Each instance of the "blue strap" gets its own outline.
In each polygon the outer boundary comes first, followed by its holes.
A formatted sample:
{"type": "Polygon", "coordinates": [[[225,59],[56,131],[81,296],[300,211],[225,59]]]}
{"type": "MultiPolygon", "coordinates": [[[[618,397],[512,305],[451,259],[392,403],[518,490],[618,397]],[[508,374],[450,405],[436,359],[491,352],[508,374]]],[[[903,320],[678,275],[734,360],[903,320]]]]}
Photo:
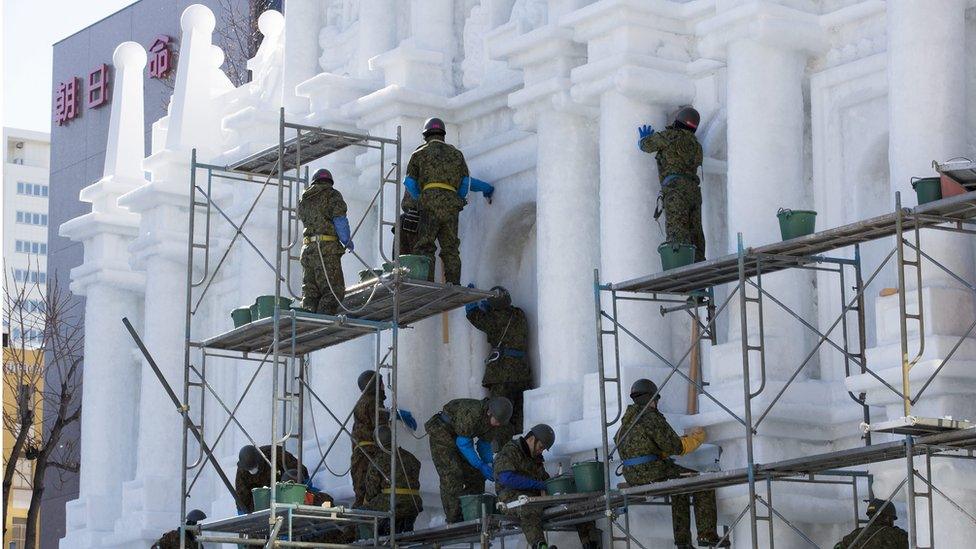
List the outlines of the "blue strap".
{"type": "Polygon", "coordinates": [[[680,174],[670,174],[665,177],[661,184],[662,189],[663,188],[672,183],[677,179],[681,178],[683,176],[680,174]]]}
{"type": "Polygon", "coordinates": [[[622,465],[625,467],[632,467],[661,460],[660,456],[652,455],[644,455],[622,460],[622,465]]]}

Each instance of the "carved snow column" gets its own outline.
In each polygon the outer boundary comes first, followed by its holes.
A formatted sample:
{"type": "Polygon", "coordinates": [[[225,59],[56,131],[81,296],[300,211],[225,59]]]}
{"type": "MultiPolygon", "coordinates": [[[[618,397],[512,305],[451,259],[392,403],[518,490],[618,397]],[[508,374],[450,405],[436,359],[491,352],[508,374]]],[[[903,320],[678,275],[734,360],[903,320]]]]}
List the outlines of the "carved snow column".
{"type": "Polygon", "coordinates": [[[296,86],[313,77],[319,72],[319,58],[320,50],[318,38],[322,23],[323,7],[321,2],[309,0],[299,0],[286,3],[284,17],[288,31],[285,35],[284,42],[283,84],[282,97],[287,116],[303,115],[309,111],[309,100],[296,92],[296,86]]]}
{"type": "Polygon", "coordinates": [[[92,212],[66,222],[60,227],[60,234],[84,245],[85,262],[72,270],[72,292],[86,297],[85,314],[86,329],[91,336],[85,339],[84,392],[82,406],[82,438],[79,498],[67,504],[67,531],[64,547],[97,546],[104,535],[110,534],[122,507],[118,497],[122,483],[135,477],[139,393],[132,388],[139,386],[141,364],[135,359],[134,346],[120,319],[126,317],[140,324],[144,275],[130,270],[126,248],[138,234],[139,218],[116,204],[119,196],[146,183],[141,166],[144,156],[143,70],[147,61],[145,49],[133,42],[124,42],[114,51],[115,82],[103,177],[80,192],[80,200],[92,203],[92,212]]]}
{"type": "MultiPolygon", "coordinates": [[[[573,28],[578,41],[588,44],[590,53],[587,63],[572,71],[572,95],[575,100],[600,108],[600,220],[601,280],[618,282],[660,271],[660,263],[656,249],[664,239],[663,231],[652,218],[660,186],[654,157],[639,150],[637,126],[646,123],[662,130],[668,122],[667,117],[679,105],[692,103],[695,93],[694,86],[684,73],[659,68],[689,62],[688,54],[681,41],[688,41],[674,30],[686,29],[675,18],[673,6],[656,14],[647,4],[598,2],[562,18],[563,25],[573,28]]],[[[671,358],[671,318],[663,318],[645,304],[621,302],[618,306],[618,320],[664,356],[671,358]]],[[[662,379],[671,370],[624,334],[621,339],[620,359],[625,371],[625,385],[635,376],[662,379]]],[[[685,384],[677,379],[665,397],[665,407],[684,409],[685,384]]]]}
{"type": "MultiPolygon", "coordinates": [[[[929,2],[910,0],[887,3],[889,148],[888,155],[891,191],[901,191],[903,207],[914,207],[918,202],[910,185],[912,176],[933,176],[932,162],[967,154],[966,118],[967,82],[959,61],[966,58],[966,1],[929,2]]],[[[927,259],[922,260],[922,314],[925,320],[924,354],[911,370],[910,393],[914,398],[967,330],[973,318],[974,294],[927,259]]],[[[911,415],[926,417],[952,416],[957,419],[976,420],[976,403],[972,397],[976,387],[969,369],[976,357],[971,333],[911,409],[911,415]]],[[[926,499],[916,499],[918,544],[928,546],[930,530],[934,528],[936,548],[971,545],[976,526],[944,498],[936,494],[933,501],[934,525],[929,523],[926,499]]],[[[868,364],[898,389],[902,388],[898,295],[877,299],[878,347],[869,350],[868,364]]],[[[930,231],[922,233],[921,249],[968,282],[973,283],[973,253],[970,236],[930,231]]],[[[962,460],[933,460],[933,483],[964,509],[976,508],[976,494],[972,481],[976,468],[962,460]]],[[[888,420],[905,416],[903,400],[869,376],[852,376],[846,383],[854,391],[866,390],[870,403],[885,405],[888,420]]],[[[886,497],[905,477],[905,463],[901,462],[873,466],[876,493],[886,497]]],[[[918,286],[913,269],[906,268],[908,313],[918,311],[918,286]]],[[[909,319],[908,353],[911,360],[922,346],[917,324],[909,319]]],[[[916,458],[915,469],[927,476],[924,459],[916,458]]],[[[925,492],[928,488],[916,478],[916,490],[925,492]]],[[[906,499],[904,488],[896,498],[902,504],[906,499]]],[[[915,253],[906,249],[906,259],[914,259],[915,253]]],[[[884,421],[884,416],[871,418],[873,422],[884,421]]]]}
{"type": "MultiPolygon", "coordinates": [[[[728,217],[730,252],[735,252],[736,233],[741,232],[746,248],[781,240],[776,216],[778,208],[809,209],[813,201],[804,173],[804,107],[802,87],[807,56],[822,49],[826,43],[815,15],[767,2],[759,2],[723,10],[697,26],[702,56],[727,60],[728,145],[728,217]]],[[[766,387],[759,397],[752,400],[753,423],[759,420],[782,385],[796,372],[814,342],[807,330],[767,297],[764,302],[765,381],[757,351],[749,354],[751,392],[766,387]]],[[[760,463],[795,456],[821,447],[832,436],[821,428],[821,416],[798,422],[796,410],[820,387],[819,382],[806,382],[816,370],[816,363],[805,365],[785,395],[761,422],[754,443],[754,459],[760,463]]],[[[742,338],[754,345],[759,343],[758,307],[749,303],[747,334],[742,334],[738,315],[740,299],[730,304],[728,343],[711,348],[711,391],[741,415],[743,408],[742,338]]],[[[813,318],[816,308],[812,274],[794,269],[761,277],[762,288],[804,318],[813,318]]],[[[717,412],[709,431],[710,441],[721,445],[723,468],[743,465],[747,460],[742,427],[709,401],[702,399],[702,412],[717,412]]],[[[779,499],[780,511],[801,509],[804,500],[787,496],[779,499]]],[[[739,509],[748,501],[743,488],[732,491],[738,495],[731,508],[739,509]]],[[[737,540],[749,538],[749,525],[739,524],[737,540]]],[[[748,296],[757,296],[757,291],[747,285],[748,296]]]]}
{"type": "Polygon", "coordinates": [[[568,440],[567,425],[582,417],[582,378],[595,370],[595,328],[593,316],[585,313],[593,304],[592,270],[599,264],[599,159],[596,139],[595,110],[570,100],[570,71],[585,60],[584,47],[572,41],[572,31],[552,23],[524,34],[511,24],[501,27],[490,35],[492,57],[506,60],[510,68],[523,70],[525,86],[509,96],[509,106],[515,110],[515,122],[521,129],[538,133],[537,184],[537,220],[538,341],[540,356],[540,388],[525,393],[525,425],[548,421],[557,431],[556,455],[565,451],[560,445],[568,440]]]}
{"type": "MultiPolygon", "coordinates": [[[[181,16],[182,37],[181,62],[177,74],[165,147],[146,159],[143,167],[152,174],[152,181],[121,197],[118,203],[141,215],[140,235],[130,246],[134,267],[146,272],[145,320],[142,335],[147,347],[170,385],[178,390],[182,386],[184,374],[187,219],[189,164],[192,148],[198,148],[198,158],[207,159],[214,155],[213,146],[219,142],[219,125],[211,99],[214,52],[211,40],[215,22],[214,14],[203,5],[191,5],[181,16]]],[[[180,418],[156,377],[144,365],[140,396],[137,478],[125,485],[123,495],[123,515],[116,524],[115,541],[123,543],[147,543],[179,521],[182,433],[180,418]]]]}

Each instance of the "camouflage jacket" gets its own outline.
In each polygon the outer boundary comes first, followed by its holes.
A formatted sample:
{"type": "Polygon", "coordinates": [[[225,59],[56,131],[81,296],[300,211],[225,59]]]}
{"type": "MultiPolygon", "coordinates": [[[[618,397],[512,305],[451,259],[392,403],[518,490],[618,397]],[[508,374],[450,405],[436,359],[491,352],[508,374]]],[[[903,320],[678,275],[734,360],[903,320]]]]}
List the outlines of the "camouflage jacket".
{"type": "Polygon", "coordinates": [[[540,495],[540,491],[509,488],[504,486],[500,482],[499,477],[502,472],[509,471],[534,480],[544,481],[550,478],[544,467],[544,460],[542,456],[536,458],[532,457],[524,437],[517,437],[507,442],[494,457],[494,472],[498,501],[505,502],[515,501],[521,494],[531,497],[540,495]]]}
{"type": "Polygon", "coordinates": [[[406,175],[416,180],[421,190],[430,183],[444,183],[452,186],[455,190],[459,189],[463,179],[469,175],[468,168],[463,155],[459,150],[439,139],[433,139],[418,147],[410,157],[407,167],[406,175]]]}
{"type": "MultiPolygon", "coordinates": [[[[151,549],[180,549],[180,537],[179,530],[177,529],[164,533],[151,547],[151,549]]],[[[194,536],[188,531],[186,539],[187,543],[185,547],[190,548],[197,547],[194,536]]]]}
{"type": "MultiPolygon", "coordinates": [[[[372,387],[360,396],[354,408],[353,415],[353,425],[351,431],[354,447],[360,442],[374,442],[376,402],[375,391],[372,387]]],[[[382,426],[389,423],[389,411],[380,405],[379,418],[382,426]]],[[[381,392],[381,396],[385,401],[385,393],[381,392]]]]}
{"type": "MultiPolygon", "coordinates": [[[[523,311],[519,308],[511,306],[500,310],[476,308],[467,313],[467,318],[474,327],[485,333],[493,350],[504,349],[526,352],[528,347],[528,321],[523,311]]],[[[531,370],[525,357],[506,356],[502,351],[497,359],[487,363],[482,383],[485,387],[499,383],[517,383],[530,386],[532,379],[531,370]]]]}
{"type": "MultiPolygon", "coordinates": [[[[390,485],[387,479],[390,472],[391,456],[384,451],[378,451],[375,457],[376,464],[380,469],[371,466],[364,482],[365,489],[364,494],[365,508],[378,511],[388,511],[390,495],[388,491],[390,485]]],[[[414,454],[400,447],[397,458],[397,467],[396,484],[398,488],[414,490],[420,490],[420,476],[421,464],[414,454]]],[[[421,497],[401,494],[397,494],[396,514],[398,518],[417,516],[423,509],[421,497]]]]}
{"type": "Polygon", "coordinates": [[[410,210],[417,210],[419,206],[418,200],[413,198],[411,194],[407,192],[404,192],[401,201],[401,209],[404,213],[410,210]]]}
{"type": "Polygon", "coordinates": [[[687,130],[670,126],[665,129],[642,139],[640,143],[641,150],[648,153],[657,153],[657,161],[660,180],[663,182],[666,177],[671,174],[677,174],[689,177],[697,183],[699,182],[697,172],[703,161],[703,153],[702,148],[694,133],[687,130]]]}
{"type": "MultiPolygon", "coordinates": [[[[254,511],[251,489],[269,486],[271,481],[270,466],[266,461],[260,460],[257,472],[253,475],[246,470],[238,468],[235,480],[235,490],[242,503],[247,507],[243,510],[249,513],[254,511]]],[[[284,471],[296,468],[298,463],[297,458],[292,454],[279,446],[278,448],[276,480],[280,480],[284,471]]],[[[271,454],[271,445],[265,445],[258,449],[269,461],[271,454]]],[[[307,468],[303,465],[303,476],[308,477],[307,468]]]]}
{"type": "Polygon", "coordinates": [[[493,431],[488,416],[488,398],[480,400],[467,398],[450,400],[443,408],[443,412],[436,413],[426,422],[425,427],[433,443],[454,446],[456,436],[462,436],[472,438],[479,438],[490,439],[493,431]]]}
{"type": "Polygon", "coordinates": [[[317,183],[310,186],[304,191],[298,204],[297,213],[304,226],[304,236],[325,235],[336,236],[336,231],[332,221],[333,217],[347,216],[347,207],[342,195],[332,184],[324,183],[317,183]]]}
{"type": "Polygon", "coordinates": [[[833,549],[908,549],[909,545],[907,533],[894,525],[877,523],[870,526],[867,533],[857,541],[857,545],[851,545],[864,528],[858,528],[843,538],[843,540],[835,545],[833,549]]]}
{"type": "Polygon", "coordinates": [[[624,468],[625,477],[637,477],[646,483],[665,478],[668,462],[663,459],[673,455],[680,455],[683,450],[681,438],[668,423],[663,414],[655,408],[649,408],[636,420],[644,405],[630,404],[625,412],[618,431],[614,437],[621,459],[629,459],[649,455],[658,456],[661,460],[624,468]]]}

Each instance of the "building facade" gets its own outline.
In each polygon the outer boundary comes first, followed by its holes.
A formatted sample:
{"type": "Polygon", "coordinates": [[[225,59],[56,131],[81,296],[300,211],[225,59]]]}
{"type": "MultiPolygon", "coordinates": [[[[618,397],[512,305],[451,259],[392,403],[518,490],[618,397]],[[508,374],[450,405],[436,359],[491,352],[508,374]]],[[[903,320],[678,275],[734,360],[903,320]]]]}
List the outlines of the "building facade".
{"type": "MultiPolygon", "coordinates": [[[[80,196],[93,210],[60,225],[60,234],[84,248],[84,261],[71,272],[73,289],[86,297],[87,358],[81,493],[69,506],[69,529],[61,547],[127,547],[145,544],[179,523],[180,420],[117,321],[129,316],[173,387],[182,384],[190,153],[216,165],[227,164],[276,143],[279,108],[291,121],[388,136],[402,128],[405,152],[420,144],[423,119],[438,115],[448,123],[448,141],[460,146],[475,176],[497,185],[493,204],[471,203],[461,215],[462,282],[506,286],[531,320],[535,388],[526,394],[526,425],[547,421],[557,430],[551,465],[591,457],[600,440],[596,336],[593,313],[593,268],[606,280],[621,281],[660,270],[655,250],[664,238],[652,220],[660,178],[653,160],[636,147],[638,125],[667,126],[680,105],[694,104],[703,114],[698,134],[706,155],[702,180],[707,254],[711,259],[736,250],[738,235],[750,246],[778,240],[777,208],[817,209],[820,228],[842,225],[893,209],[895,191],[911,197],[911,177],[931,174],[931,162],[976,153],[976,65],[976,21],[972,2],[963,0],[654,1],[636,0],[313,0],[291,2],[283,16],[269,11],[259,19],[265,42],[248,64],[254,80],[236,87],[219,71],[212,11],[195,5],[182,12],[180,65],[169,111],[156,121],[146,120],[142,74],[148,58],[139,40],[115,48],[116,83],[105,153],[80,196]],[[151,135],[151,147],[134,146],[133,135],[151,135]]],[[[757,459],[766,462],[861,445],[861,408],[850,403],[847,390],[865,391],[875,418],[900,418],[901,401],[864,376],[848,375],[842,359],[825,352],[798,375],[792,373],[813,336],[771,307],[763,381],[774,387],[796,380],[802,388],[787,393],[756,436],[757,459]]],[[[449,398],[483,395],[480,382],[487,345],[458,311],[447,316],[448,339],[441,319],[422,321],[400,337],[400,404],[419,418],[430,417],[449,398]]],[[[777,487],[777,508],[818,545],[829,547],[854,527],[848,495],[834,486],[777,487]]],[[[686,386],[673,383],[663,394],[662,407],[676,427],[704,426],[710,443],[690,458],[699,467],[739,468],[744,461],[742,434],[729,417],[703,399],[699,413],[687,414],[686,386]]],[[[665,359],[657,361],[634,344],[620,347],[624,386],[639,377],[664,378],[687,344],[688,322],[621,309],[665,359]]],[[[257,257],[246,249],[228,255],[228,267],[212,285],[219,303],[198,313],[199,328],[219,333],[230,326],[229,311],[274,287],[257,257]]],[[[312,354],[309,383],[336,409],[352,409],[358,372],[373,366],[371,344],[357,342],[312,354]]],[[[703,370],[711,391],[734,409],[743,394],[741,340],[755,335],[722,321],[717,344],[703,351],[703,370]]],[[[827,330],[840,297],[810,273],[791,272],[769,278],[767,288],[813,325],[827,330]]],[[[377,218],[371,201],[379,157],[346,150],[312,165],[331,169],[354,217],[377,218]]],[[[931,386],[921,414],[976,419],[975,382],[962,368],[976,358],[969,337],[943,383],[931,386]]],[[[270,379],[243,362],[215,378],[213,389],[234,403],[253,379],[257,387],[241,405],[239,420],[251,433],[268,432],[270,379]]],[[[901,375],[891,295],[866,298],[868,356],[883,378],[901,375]]],[[[954,320],[973,316],[976,303],[948,279],[934,274],[921,282],[938,321],[926,324],[927,337],[965,335],[954,320]]],[[[962,461],[939,464],[936,481],[966,509],[976,509],[975,470],[962,461]]],[[[655,506],[631,510],[636,535],[649,547],[671,546],[669,509],[655,506]]],[[[947,503],[935,499],[936,517],[956,517],[936,525],[937,546],[966,547],[976,528],[947,503]]],[[[197,484],[189,505],[218,518],[235,514],[233,500],[209,473],[197,484]]],[[[442,523],[436,477],[423,439],[404,442],[423,460],[424,525],[442,523]]],[[[219,189],[224,212],[235,220],[249,214],[255,189],[230,186],[219,189]]],[[[972,239],[938,242],[936,255],[973,274],[972,239]]],[[[258,200],[249,237],[259,243],[274,242],[274,204],[258,200]]],[[[739,487],[719,491],[720,520],[731,525],[747,494],[739,487]]],[[[232,428],[213,449],[226,470],[247,438],[232,428]]],[[[306,462],[315,463],[337,429],[325,422],[305,444],[306,462]]],[[[895,489],[905,464],[871,466],[877,492],[895,489]]],[[[365,223],[357,239],[357,253],[378,265],[376,223],[365,223]]],[[[315,482],[341,500],[352,498],[348,478],[321,471],[315,482]]],[[[799,547],[804,542],[782,523],[775,525],[776,546],[799,547]]],[[[750,543],[749,527],[740,521],[732,533],[736,545],[750,543]]],[[[208,429],[218,430],[227,416],[208,408],[208,429]]],[[[937,362],[951,351],[936,344],[925,358],[937,362]]],[[[880,261],[879,250],[865,246],[866,264],[880,261]]],[[[331,470],[345,470],[342,452],[330,459],[331,470]]],[[[216,236],[229,242],[236,232],[228,229],[216,236]]],[[[349,281],[358,267],[345,261],[349,281]]]]}

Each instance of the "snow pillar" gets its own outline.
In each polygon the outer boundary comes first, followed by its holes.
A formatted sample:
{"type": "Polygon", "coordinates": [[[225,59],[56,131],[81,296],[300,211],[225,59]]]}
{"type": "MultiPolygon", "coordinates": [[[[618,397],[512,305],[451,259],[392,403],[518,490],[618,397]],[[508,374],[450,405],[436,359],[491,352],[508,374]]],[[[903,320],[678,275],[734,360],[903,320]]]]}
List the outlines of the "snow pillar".
{"type": "Polygon", "coordinates": [[[536,233],[537,239],[538,339],[540,358],[540,388],[525,393],[525,423],[548,422],[557,430],[557,455],[566,449],[559,446],[568,440],[567,425],[582,418],[582,378],[596,369],[595,352],[596,330],[593,314],[593,271],[600,262],[599,237],[599,154],[595,122],[597,110],[575,103],[570,97],[569,72],[586,58],[584,48],[572,40],[572,32],[553,23],[522,35],[512,23],[492,32],[489,39],[492,58],[505,60],[511,69],[523,69],[525,86],[509,96],[509,106],[515,110],[514,121],[524,130],[538,132],[536,233]]]}
{"type": "Polygon", "coordinates": [[[85,262],[72,270],[72,292],[85,296],[86,338],[84,344],[84,358],[81,433],[81,461],[79,498],[67,504],[67,530],[64,547],[85,547],[98,545],[102,537],[112,532],[114,520],[122,510],[118,496],[123,482],[135,477],[138,404],[141,365],[134,355],[135,348],[121,321],[124,316],[139,325],[144,277],[129,268],[126,247],[138,234],[138,217],[118,207],[117,200],[120,195],[145,183],[141,165],[144,157],[143,71],[147,60],[145,49],[133,42],[124,42],[114,51],[115,83],[103,178],[81,191],[81,200],[92,204],[92,212],[66,222],[59,228],[62,235],[84,244],[85,262]]]}
{"type": "Polygon", "coordinates": [[[285,4],[285,51],[283,66],[283,103],[287,115],[292,116],[306,113],[309,108],[308,98],[297,95],[295,89],[297,85],[315,76],[319,71],[319,57],[320,51],[318,34],[322,26],[322,3],[314,0],[293,0],[285,4]]]}

